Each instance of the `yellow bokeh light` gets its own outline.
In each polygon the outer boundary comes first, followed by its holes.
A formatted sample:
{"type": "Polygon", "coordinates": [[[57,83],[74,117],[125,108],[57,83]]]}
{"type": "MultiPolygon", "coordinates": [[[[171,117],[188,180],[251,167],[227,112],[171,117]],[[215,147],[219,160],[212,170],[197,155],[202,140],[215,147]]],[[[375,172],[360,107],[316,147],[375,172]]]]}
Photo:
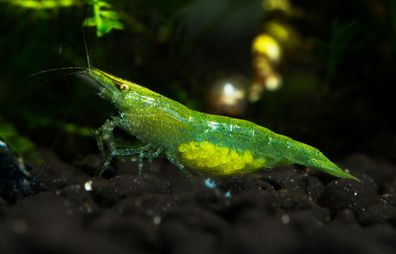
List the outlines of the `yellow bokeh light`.
{"type": "Polygon", "coordinates": [[[224,104],[228,106],[233,106],[239,103],[239,101],[243,99],[245,97],[245,93],[244,90],[241,89],[230,83],[226,83],[223,88],[223,92],[220,98],[223,104],[224,104]]]}
{"type": "Polygon", "coordinates": [[[278,90],[281,86],[282,82],[282,79],[280,75],[276,73],[273,73],[273,74],[267,77],[265,84],[267,90],[272,91],[278,90]]]}
{"type": "Polygon", "coordinates": [[[226,76],[220,77],[215,80],[209,91],[208,96],[208,103],[210,107],[209,111],[213,113],[230,115],[235,116],[239,115],[243,113],[245,109],[247,96],[246,85],[247,81],[241,76],[229,74],[226,76]]]}
{"type": "Polygon", "coordinates": [[[270,22],[266,24],[265,29],[268,33],[269,34],[273,36],[277,39],[281,41],[282,42],[286,42],[290,40],[291,34],[288,27],[286,25],[276,22],[270,22]]]}
{"type": "Polygon", "coordinates": [[[264,0],[263,3],[263,8],[268,11],[272,11],[277,10],[283,11],[287,13],[291,13],[292,12],[292,8],[289,2],[289,0],[264,0]]]}
{"type": "Polygon", "coordinates": [[[252,45],[252,49],[254,53],[262,54],[266,55],[269,59],[271,61],[278,62],[281,56],[281,50],[280,46],[275,39],[270,36],[266,34],[259,34],[254,40],[252,45]]]}

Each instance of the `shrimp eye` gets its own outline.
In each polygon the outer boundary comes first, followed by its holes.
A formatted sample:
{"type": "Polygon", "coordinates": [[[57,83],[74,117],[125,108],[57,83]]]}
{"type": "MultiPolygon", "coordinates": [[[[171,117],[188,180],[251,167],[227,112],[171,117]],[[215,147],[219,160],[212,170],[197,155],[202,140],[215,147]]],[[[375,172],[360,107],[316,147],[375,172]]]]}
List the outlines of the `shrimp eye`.
{"type": "Polygon", "coordinates": [[[126,84],[121,84],[120,86],[120,90],[125,91],[127,91],[129,88],[130,87],[126,84]]]}

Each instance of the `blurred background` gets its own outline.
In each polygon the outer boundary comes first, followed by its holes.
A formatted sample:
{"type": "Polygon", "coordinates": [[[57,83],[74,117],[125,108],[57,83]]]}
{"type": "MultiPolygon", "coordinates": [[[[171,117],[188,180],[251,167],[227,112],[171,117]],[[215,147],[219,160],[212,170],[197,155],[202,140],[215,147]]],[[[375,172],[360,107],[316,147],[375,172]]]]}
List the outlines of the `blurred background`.
{"type": "Polygon", "coordinates": [[[0,0],[0,136],[16,151],[32,162],[40,162],[39,149],[53,150],[64,160],[72,162],[89,153],[98,153],[92,130],[98,128],[108,117],[117,113],[108,102],[102,100],[84,83],[66,71],[48,72],[34,76],[29,75],[42,71],[67,66],[87,66],[83,29],[92,65],[124,79],[134,81],[197,110],[243,118],[319,148],[331,158],[338,159],[353,153],[363,153],[392,160],[396,160],[396,140],[394,119],[394,74],[396,70],[396,0],[309,1],[305,0],[251,0],[247,1],[229,0],[120,0],[116,1],[94,0],[0,0]]]}

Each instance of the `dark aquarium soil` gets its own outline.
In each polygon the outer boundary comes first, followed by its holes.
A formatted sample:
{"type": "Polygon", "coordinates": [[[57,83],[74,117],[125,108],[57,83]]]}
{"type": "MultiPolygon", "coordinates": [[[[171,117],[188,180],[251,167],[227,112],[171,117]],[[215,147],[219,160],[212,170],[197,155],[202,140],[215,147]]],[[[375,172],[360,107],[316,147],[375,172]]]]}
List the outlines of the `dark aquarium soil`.
{"type": "Polygon", "coordinates": [[[14,193],[15,200],[4,194],[0,202],[0,253],[214,253],[360,253],[396,253],[396,166],[386,161],[374,159],[364,155],[351,155],[339,163],[360,178],[361,182],[336,179],[311,169],[289,167],[279,167],[267,172],[225,179],[216,179],[217,186],[211,189],[204,185],[204,176],[186,176],[165,160],[159,159],[145,163],[143,174],[139,175],[136,163],[119,161],[101,178],[93,178],[94,171],[100,164],[100,156],[88,155],[73,166],[63,163],[52,152],[45,152],[47,164],[43,167],[32,169],[35,176],[30,184],[31,195],[14,193]]]}

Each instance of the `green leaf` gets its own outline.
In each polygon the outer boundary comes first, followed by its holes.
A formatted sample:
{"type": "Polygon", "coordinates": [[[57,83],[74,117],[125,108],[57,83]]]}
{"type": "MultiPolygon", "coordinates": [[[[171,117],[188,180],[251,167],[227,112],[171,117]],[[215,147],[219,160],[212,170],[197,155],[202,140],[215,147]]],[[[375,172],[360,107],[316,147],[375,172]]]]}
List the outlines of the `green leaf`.
{"type": "Polygon", "coordinates": [[[114,11],[108,10],[104,10],[100,12],[100,16],[106,18],[113,19],[117,20],[118,18],[118,13],[114,11]]]}
{"type": "Polygon", "coordinates": [[[97,37],[101,37],[108,33],[114,29],[120,30],[124,29],[124,25],[119,20],[119,15],[116,11],[112,10],[112,5],[104,0],[90,0],[89,2],[93,9],[93,16],[85,19],[83,25],[87,27],[92,27],[96,26],[96,31],[97,37]]]}
{"type": "Polygon", "coordinates": [[[89,17],[91,18],[86,18],[83,22],[84,26],[89,27],[97,26],[96,25],[96,21],[94,17],[89,17]]]}

